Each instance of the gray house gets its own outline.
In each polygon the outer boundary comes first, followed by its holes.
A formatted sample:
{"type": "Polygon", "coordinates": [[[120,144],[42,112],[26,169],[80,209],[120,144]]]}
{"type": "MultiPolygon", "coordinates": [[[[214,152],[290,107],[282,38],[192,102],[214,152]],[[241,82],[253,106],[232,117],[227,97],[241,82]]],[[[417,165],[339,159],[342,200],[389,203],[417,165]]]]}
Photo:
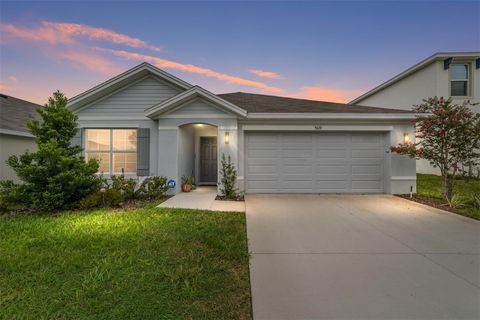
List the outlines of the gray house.
{"type": "Polygon", "coordinates": [[[27,126],[28,122],[34,119],[40,119],[40,115],[35,110],[41,106],[24,100],[9,96],[4,94],[0,94],[0,180],[13,180],[18,181],[16,174],[6,163],[9,156],[23,154],[26,150],[35,151],[37,148],[34,137],[30,132],[27,126]]]}
{"type": "Polygon", "coordinates": [[[218,185],[220,160],[223,154],[230,156],[238,171],[238,187],[248,193],[406,193],[416,186],[415,160],[389,152],[389,146],[413,137],[413,114],[409,111],[245,93],[214,94],[200,87],[189,84],[147,63],[143,63],[69,100],[68,107],[79,116],[80,133],[75,141],[85,149],[85,158],[101,159],[100,172],[107,174],[124,173],[133,177],[153,175],[165,175],[177,181],[176,193],[180,191],[180,180],[183,175],[193,175],[199,184],[218,185]]]}

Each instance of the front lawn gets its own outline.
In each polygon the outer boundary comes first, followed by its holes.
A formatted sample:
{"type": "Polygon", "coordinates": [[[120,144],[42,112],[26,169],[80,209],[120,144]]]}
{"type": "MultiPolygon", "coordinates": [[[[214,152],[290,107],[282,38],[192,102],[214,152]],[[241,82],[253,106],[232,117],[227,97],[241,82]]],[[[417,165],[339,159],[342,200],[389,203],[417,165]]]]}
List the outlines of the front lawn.
{"type": "Polygon", "coordinates": [[[247,244],[244,214],[186,210],[158,209],[151,206],[133,210],[106,210],[67,212],[53,216],[0,217],[0,319],[251,319],[251,314],[247,244]]]}
{"type": "MultiPolygon", "coordinates": [[[[454,194],[458,194],[461,200],[462,204],[460,207],[453,209],[454,212],[480,220],[480,209],[474,206],[474,204],[472,200],[474,195],[480,195],[480,180],[476,179],[464,179],[458,178],[454,180],[454,194]]],[[[443,199],[441,191],[441,176],[422,174],[417,174],[417,195],[428,198],[437,203],[446,205],[443,199]]],[[[445,205],[444,209],[448,209],[445,205]]]]}

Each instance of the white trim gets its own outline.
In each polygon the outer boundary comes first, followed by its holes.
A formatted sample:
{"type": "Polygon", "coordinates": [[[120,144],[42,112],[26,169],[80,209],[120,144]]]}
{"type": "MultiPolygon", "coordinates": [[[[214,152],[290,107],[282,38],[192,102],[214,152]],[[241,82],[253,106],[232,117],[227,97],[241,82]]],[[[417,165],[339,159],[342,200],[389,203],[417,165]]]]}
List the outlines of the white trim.
{"type": "Polygon", "coordinates": [[[8,129],[4,129],[0,128],[0,134],[12,135],[24,137],[34,138],[34,137],[31,133],[22,131],[8,129]]]}
{"type": "Polygon", "coordinates": [[[409,181],[413,180],[417,180],[416,176],[392,176],[391,179],[393,181],[402,181],[409,180],[409,181]]]}
{"type": "Polygon", "coordinates": [[[76,109],[74,105],[78,104],[85,99],[91,97],[112,86],[126,80],[131,77],[141,72],[146,71],[156,76],[181,88],[186,90],[192,87],[192,85],[162,70],[146,62],[140,64],[115,77],[108,80],[78,95],[72,98],[68,101],[67,107],[71,109],[72,111],[76,109]]]}
{"type": "Polygon", "coordinates": [[[229,111],[239,116],[245,117],[248,114],[245,110],[227,101],[204,89],[198,86],[195,86],[167,100],[153,106],[145,110],[145,116],[152,118],[156,118],[162,114],[170,110],[175,108],[188,101],[195,97],[200,97],[205,99],[221,107],[227,111],[229,111]]]}
{"type": "Polygon", "coordinates": [[[77,127],[84,129],[82,128],[89,129],[113,129],[117,128],[121,129],[126,128],[137,128],[141,127],[137,124],[123,124],[107,123],[109,124],[103,123],[99,123],[101,124],[81,124],[77,127]]]}
{"type": "Polygon", "coordinates": [[[329,131],[392,131],[394,126],[385,126],[363,125],[331,125],[313,124],[311,125],[244,125],[243,128],[244,131],[250,131],[254,130],[265,131],[314,131],[318,132],[329,131]]]}
{"type": "Polygon", "coordinates": [[[159,119],[183,119],[187,118],[194,119],[196,118],[203,119],[209,118],[214,119],[226,119],[224,118],[232,119],[236,119],[234,116],[226,114],[188,114],[172,115],[166,114],[168,115],[161,115],[156,118],[159,119]]]}
{"type": "Polygon", "coordinates": [[[238,130],[238,126],[218,126],[217,129],[220,130],[238,130]]]}
{"type": "Polygon", "coordinates": [[[267,119],[265,120],[274,119],[349,119],[353,120],[370,119],[387,119],[410,120],[415,119],[416,114],[412,113],[252,113],[247,116],[248,119],[267,119]]]}
{"type": "Polygon", "coordinates": [[[476,58],[480,57],[480,52],[445,52],[441,53],[437,53],[423,60],[404,71],[367,92],[361,95],[348,103],[352,104],[356,104],[361,101],[389,86],[403,79],[433,62],[439,60],[450,58],[465,58],[467,59],[472,58],[476,58]]]}
{"type": "Polygon", "coordinates": [[[180,128],[177,126],[160,126],[159,125],[158,130],[177,130],[180,128]]]}
{"type": "Polygon", "coordinates": [[[82,116],[77,118],[79,119],[77,120],[81,121],[100,120],[98,121],[115,120],[138,120],[151,121],[151,119],[144,116],[82,116]]]}

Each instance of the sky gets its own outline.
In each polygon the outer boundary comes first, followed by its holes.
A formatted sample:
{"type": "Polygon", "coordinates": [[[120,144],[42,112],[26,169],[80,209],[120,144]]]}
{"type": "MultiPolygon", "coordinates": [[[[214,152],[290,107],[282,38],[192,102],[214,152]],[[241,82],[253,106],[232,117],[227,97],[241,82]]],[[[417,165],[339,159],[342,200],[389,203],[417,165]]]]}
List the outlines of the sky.
{"type": "Polygon", "coordinates": [[[176,1],[172,2],[150,1],[32,1],[0,1],[0,92],[9,95],[41,104],[57,89],[72,97],[144,61],[148,62],[194,85],[198,85],[214,93],[247,92],[329,101],[347,102],[378,85],[436,52],[453,51],[480,51],[480,1],[209,1],[176,1]]]}

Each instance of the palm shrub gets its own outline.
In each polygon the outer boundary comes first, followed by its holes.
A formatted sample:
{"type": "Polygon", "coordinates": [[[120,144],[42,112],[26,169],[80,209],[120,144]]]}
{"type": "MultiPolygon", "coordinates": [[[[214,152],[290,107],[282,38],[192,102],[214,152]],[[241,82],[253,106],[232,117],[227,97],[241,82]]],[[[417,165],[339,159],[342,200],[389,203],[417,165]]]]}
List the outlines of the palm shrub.
{"type": "Polygon", "coordinates": [[[100,189],[101,181],[95,174],[98,169],[98,162],[93,159],[87,162],[80,155],[81,147],[72,145],[71,141],[78,131],[76,123],[78,117],[66,108],[67,99],[60,91],[56,91],[45,106],[37,110],[43,121],[32,120],[28,126],[35,139],[38,148],[36,152],[26,152],[19,156],[13,155],[8,158],[7,163],[15,172],[23,183],[17,184],[11,181],[0,181],[0,202],[9,205],[22,206],[42,211],[75,208],[82,199],[100,189]]]}
{"type": "Polygon", "coordinates": [[[237,172],[234,165],[231,161],[230,154],[226,160],[225,154],[222,154],[221,167],[220,173],[222,178],[221,179],[221,186],[220,191],[223,196],[229,199],[235,198],[238,194],[236,187],[237,172]]]}

